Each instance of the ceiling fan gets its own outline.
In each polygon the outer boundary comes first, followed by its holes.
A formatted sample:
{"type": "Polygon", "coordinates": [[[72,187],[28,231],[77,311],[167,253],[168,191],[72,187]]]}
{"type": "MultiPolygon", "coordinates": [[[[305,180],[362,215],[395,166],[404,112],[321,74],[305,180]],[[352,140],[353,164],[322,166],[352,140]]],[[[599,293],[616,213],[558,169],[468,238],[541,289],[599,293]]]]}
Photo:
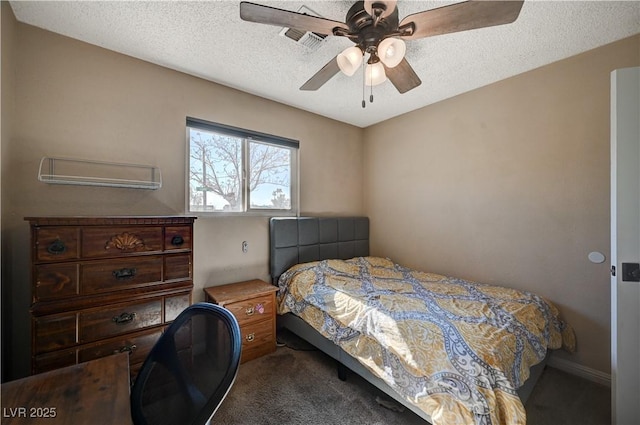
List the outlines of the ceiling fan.
{"type": "Polygon", "coordinates": [[[404,40],[413,40],[421,38],[511,23],[517,19],[524,0],[500,1],[470,0],[420,12],[407,16],[400,21],[398,15],[397,0],[367,0],[356,2],[348,11],[344,23],[310,15],[247,2],[240,2],[240,18],[247,21],[292,28],[324,35],[342,36],[351,40],[355,45],[346,49],[335,57],[300,87],[300,90],[317,90],[340,71],[349,76],[353,75],[366,58],[365,77],[365,85],[372,86],[379,84],[389,79],[400,93],[404,93],[420,85],[421,81],[405,57],[406,46],[404,40]]]}

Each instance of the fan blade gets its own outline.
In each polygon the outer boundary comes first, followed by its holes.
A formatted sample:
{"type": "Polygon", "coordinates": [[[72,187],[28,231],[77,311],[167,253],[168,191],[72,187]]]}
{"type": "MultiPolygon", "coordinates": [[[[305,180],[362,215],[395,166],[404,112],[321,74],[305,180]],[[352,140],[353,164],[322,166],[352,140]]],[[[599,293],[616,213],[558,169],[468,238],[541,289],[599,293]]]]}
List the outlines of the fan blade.
{"type": "Polygon", "coordinates": [[[240,16],[242,20],[253,22],[297,29],[303,31],[313,32],[319,34],[330,35],[334,35],[334,28],[340,28],[348,32],[349,30],[348,26],[344,23],[295,12],[270,7],[248,2],[240,2],[240,16]]]}
{"type": "Polygon", "coordinates": [[[487,27],[511,23],[517,19],[523,4],[523,0],[497,1],[470,0],[465,2],[450,5],[413,14],[404,18],[399,25],[401,30],[404,25],[413,26],[413,33],[402,38],[409,39],[414,39],[487,27]]]}
{"type": "Polygon", "coordinates": [[[406,59],[403,59],[397,67],[389,68],[385,67],[385,72],[387,77],[401,94],[411,90],[421,84],[421,80],[406,59]]]}
{"type": "Polygon", "coordinates": [[[321,69],[302,86],[301,85],[300,90],[311,91],[319,89],[323,85],[328,81],[335,75],[340,71],[337,60],[337,55],[321,69]]]}

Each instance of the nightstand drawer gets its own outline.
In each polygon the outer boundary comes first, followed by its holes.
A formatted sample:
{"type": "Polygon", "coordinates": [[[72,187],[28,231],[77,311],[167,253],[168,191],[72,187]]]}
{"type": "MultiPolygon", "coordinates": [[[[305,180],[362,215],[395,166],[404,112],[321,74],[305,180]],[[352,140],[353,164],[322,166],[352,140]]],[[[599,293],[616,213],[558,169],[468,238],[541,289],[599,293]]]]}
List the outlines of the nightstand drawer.
{"type": "Polygon", "coordinates": [[[267,295],[258,297],[224,305],[224,307],[231,311],[237,319],[239,324],[241,327],[267,318],[271,318],[274,313],[274,305],[272,293],[267,295]]]}
{"type": "Polygon", "coordinates": [[[207,302],[213,302],[229,310],[236,318],[239,324],[242,338],[242,353],[241,362],[245,362],[275,351],[276,347],[275,338],[275,297],[276,287],[258,279],[204,288],[205,295],[207,302]]]}
{"type": "Polygon", "coordinates": [[[273,320],[266,320],[249,325],[241,326],[242,348],[242,355],[241,362],[245,362],[263,355],[272,352],[276,349],[273,320]]]}

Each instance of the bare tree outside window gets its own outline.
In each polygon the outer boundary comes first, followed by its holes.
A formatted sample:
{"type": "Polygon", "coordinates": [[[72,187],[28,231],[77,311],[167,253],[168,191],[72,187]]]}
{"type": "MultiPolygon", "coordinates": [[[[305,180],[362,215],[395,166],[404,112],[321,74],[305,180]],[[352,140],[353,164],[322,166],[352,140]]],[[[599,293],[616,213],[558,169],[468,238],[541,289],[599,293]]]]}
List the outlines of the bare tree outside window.
{"type": "Polygon", "coordinates": [[[195,128],[189,128],[189,211],[208,211],[241,212],[247,209],[264,210],[292,210],[292,177],[293,149],[247,138],[227,135],[195,128]]]}
{"type": "Polygon", "coordinates": [[[215,194],[226,202],[227,210],[236,211],[241,210],[241,198],[242,152],[242,140],[237,138],[195,130],[190,130],[190,182],[192,198],[191,206],[201,205],[206,211],[208,205],[212,205],[215,194]]]}

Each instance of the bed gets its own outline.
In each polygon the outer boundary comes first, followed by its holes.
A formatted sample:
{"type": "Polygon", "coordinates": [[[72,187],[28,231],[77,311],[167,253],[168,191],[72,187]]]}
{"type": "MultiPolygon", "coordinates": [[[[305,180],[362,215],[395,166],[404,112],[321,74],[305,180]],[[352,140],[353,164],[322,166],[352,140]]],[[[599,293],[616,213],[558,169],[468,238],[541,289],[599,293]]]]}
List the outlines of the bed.
{"type": "Polygon", "coordinates": [[[369,221],[367,217],[299,217],[295,218],[271,218],[270,223],[270,271],[273,283],[278,286],[278,327],[287,329],[307,341],[371,383],[393,399],[434,425],[471,424],[526,424],[524,405],[543,369],[550,350],[560,348],[572,351],[575,347],[575,338],[570,327],[559,319],[557,308],[537,295],[409,269],[389,259],[369,256],[369,221]]]}

